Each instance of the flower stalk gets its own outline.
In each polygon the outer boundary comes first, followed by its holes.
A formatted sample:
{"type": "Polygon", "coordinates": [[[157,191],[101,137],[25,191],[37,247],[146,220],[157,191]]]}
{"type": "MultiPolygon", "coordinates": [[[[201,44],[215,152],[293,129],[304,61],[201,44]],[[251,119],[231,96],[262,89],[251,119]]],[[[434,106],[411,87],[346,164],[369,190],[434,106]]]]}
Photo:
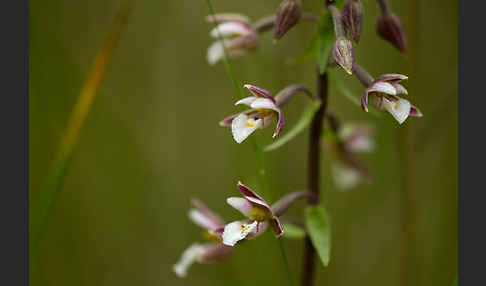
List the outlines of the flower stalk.
{"type": "MultiPolygon", "coordinates": [[[[317,70],[317,96],[321,103],[319,110],[314,115],[310,128],[308,154],[308,189],[310,194],[306,203],[310,206],[314,206],[319,204],[320,200],[319,173],[320,175],[320,142],[322,131],[324,117],[328,99],[328,80],[327,73],[322,74],[317,70]]],[[[301,286],[308,286],[313,285],[315,274],[315,261],[316,251],[308,235],[307,235],[304,243],[304,259],[301,282],[301,286]]]]}

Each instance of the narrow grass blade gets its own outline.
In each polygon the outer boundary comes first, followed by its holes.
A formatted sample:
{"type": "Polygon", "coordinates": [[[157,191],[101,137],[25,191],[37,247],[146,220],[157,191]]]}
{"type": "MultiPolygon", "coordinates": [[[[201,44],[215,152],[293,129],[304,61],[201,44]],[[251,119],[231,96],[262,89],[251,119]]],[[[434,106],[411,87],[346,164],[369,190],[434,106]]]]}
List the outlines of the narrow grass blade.
{"type": "Polygon", "coordinates": [[[128,1],[121,6],[114,19],[108,31],[103,44],[101,48],[98,52],[88,73],[72,112],[59,146],[58,152],[52,168],[47,178],[46,203],[41,206],[40,214],[36,223],[33,223],[33,236],[31,242],[35,250],[42,237],[50,214],[62,189],[66,171],[69,165],[72,155],[74,149],[81,133],[86,119],[90,111],[111,61],[119,40],[121,33],[125,26],[129,13],[132,8],[132,1],[128,1]]]}

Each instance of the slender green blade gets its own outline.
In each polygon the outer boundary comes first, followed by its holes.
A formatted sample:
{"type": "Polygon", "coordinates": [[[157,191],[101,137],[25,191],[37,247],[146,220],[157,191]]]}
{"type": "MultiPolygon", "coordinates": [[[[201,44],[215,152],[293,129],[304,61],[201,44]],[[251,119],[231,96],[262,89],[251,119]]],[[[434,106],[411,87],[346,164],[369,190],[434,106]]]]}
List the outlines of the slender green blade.
{"type": "Polygon", "coordinates": [[[311,206],[306,208],[305,213],[306,224],[309,235],[313,245],[317,252],[324,266],[327,266],[330,260],[331,242],[331,231],[330,220],[329,216],[325,210],[322,206],[311,206]]]}
{"type": "Polygon", "coordinates": [[[313,102],[305,109],[296,125],[289,131],[282,136],[275,140],[276,141],[269,145],[264,148],[265,152],[275,150],[279,148],[294,138],[304,130],[310,123],[315,113],[319,108],[322,102],[316,101],[313,102]]]}

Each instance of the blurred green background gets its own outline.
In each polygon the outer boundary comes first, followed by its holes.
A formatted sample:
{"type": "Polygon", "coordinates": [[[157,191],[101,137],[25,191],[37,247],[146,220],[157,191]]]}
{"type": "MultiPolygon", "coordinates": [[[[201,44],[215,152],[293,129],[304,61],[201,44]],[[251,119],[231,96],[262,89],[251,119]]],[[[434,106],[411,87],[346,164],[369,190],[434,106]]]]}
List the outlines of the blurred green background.
{"type": "MultiPolygon", "coordinates": [[[[202,241],[201,230],[186,218],[191,196],[199,198],[229,221],[240,218],[239,214],[225,203],[226,197],[238,195],[235,183],[240,180],[258,191],[255,156],[249,141],[237,146],[229,130],[218,126],[218,121],[237,110],[233,105],[237,96],[221,62],[212,68],[205,62],[206,49],[212,42],[208,34],[211,26],[204,21],[208,9],[204,0],[167,0],[163,1],[137,1],[72,159],[61,195],[51,215],[40,249],[40,267],[31,259],[31,285],[265,285],[286,285],[286,277],[278,248],[271,234],[237,247],[235,254],[225,263],[217,265],[193,264],[186,279],[176,278],[171,268],[186,247],[194,241],[202,241]]],[[[364,30],[355,57],[374,76],[393,72],[407,74],[410,101],[420,107],[424,118],[410,118],[401,127],[387,114],[380,119],[365,113],[331,87],[330,106],[347,122],[365,122],[375,125],[377,152],[363,158],[372,169],[374,181],[346,192],[338,191],[331,182],[326,159],[322,173],[323,203],[332,215],[333,239],[331,263],[326,269],[318,262],[317,285],[450,285],[456,276],[457,250],[457,0],[390,1],[393,10],[402,20],[408,36],[410,53],[404,56],[375,34],[375,24],[379,10],[375,1],[365,0],[364,30]],[[410,178],[404,187],[403,178],[410,178]]],[[[31,0],[30,5],[30,167],[30,218],[36,218],[45,194],[43,187],[72,108],[93,59],[119,6],[119,1],[101,1],[31,0]]],[[[302,22],[275,45],[269,32],[264,35],[256,52],[232,61],[239,81],[260,86],[274,93],[291,83],[302,83],[315,90],[315,63],[291,64],[293,58],[304,53],[316,29],[314,23],[302,22]]],[[[301,136],[265,156],[269,181],[275,196],[306,187],[306,131],[301,136]]],[[[280,0],[213,1],[216,12],[236,12],[246,14],[254,20],[275,12],[280,0]]],[[[283,240],[294,279],[298,281],[301,269],[303,240],[283,240]]],[[[297,96],[284,109],[287,121],[286,132],[295,124],[307,102],[305,97],[297,96]]],[[[363,89],[355,78],[338,71],[339,75],[358,98],[363,89]]],[[[303,1],[303,10],[316,13],[322,9],[323,1],[303,1]]],[[[257,132],[257,140],[262,146],[271,142],[271,129],[257,132]]],[[[304,203],[299,203],[289,213],[301,217],[304,203]]]]}

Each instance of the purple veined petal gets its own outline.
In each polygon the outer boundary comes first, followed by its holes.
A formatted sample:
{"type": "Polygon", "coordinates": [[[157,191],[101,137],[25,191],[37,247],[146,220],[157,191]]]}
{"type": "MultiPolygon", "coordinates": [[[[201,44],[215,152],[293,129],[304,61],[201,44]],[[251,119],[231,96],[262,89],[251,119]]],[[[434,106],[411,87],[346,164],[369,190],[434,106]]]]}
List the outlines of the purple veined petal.
{"type": "Polygon", "coordinates": [[[211,230],[217,229],[221,227],[221,224],[217,223],[215,223],[212,219],[208,217],[200,211],[196,209],[190,209],[188,215],[191,220],[194,223],[202,228],[206,229],[211,230]]]}
{"type": "Polygon", "coordinates": [[[421,112],[416,106],[412,105],[411,104],[410,110],[410,114],[408,115],[412,116],[417,117],[421,117],[424,115],[421,112]]]}
{"type": "Polygon", "coordinates": [[[238,35],[246,35],[249,33],[251,33],[251,29],[245,24],[243,24],[239,22],[224,22],[219,24],[214,28],[210,31],[210,36],[214,38],[219,38],[219,36],[223,37],[228,37],[238,35]]]}
{"type": "Polygon", "coordinates": [[[282,215],[295,201],[301,198],[307,197],[309,194],[309,192],[305,191],[301,192],[294,192],[286,195],[273,204],[271,207],[273,214],[278,217],[282,215]]]}
{"type": "Polygon", "coordinates": [[[262,128],[264,128],[268,126],[269,124],[273,122],[273,117],[274,119],[275,112],[273,112],[263,117],[263,121],[262,128]]]}
{"type": "Polygon", "coordinates": [[[198,262],[203,263],[210,263],[221,262],[228,258],[233,252],[234,248],[221,244],[217,243],[219,244],[205,244],[201,246],[201,253],[197,258],[198,262]]]}
{"type": "Polygon", "coordinates": [[[271,209],[269,205],[262,197],[257,194],[252,190],[240,182],[238,182],[237,186],[246,199],[250,200],[249,201],[262,206],[271,211],[271,209]]]}
{"type": "Polygon", "coordinates": [[[213,227],[209,228],[210,227],[207,228],[212,230],[224,227],[224,220],[218,215],[212,211],[201,201],[195,198],[191,199],[192,204],[197,210],[201,215],[205,217],[205,220],[209,221],[210,223],[213,227]]]}
{"type": "Polygon", "coordinates": [[[248,25],[250,23],[250,19],[246,16],[241,14],[233,13],[216,13],[218,14],[208,15],[205,19],[209,22],[237,22],[244,23],[248,25]]]}
{"type": "Polygon", "coordinates": [[[276,128],[274,131],[272,136],[273,138],[277,136],[285,123],[285,120],[281,111],[278,111],[278,120],[276,128]]]}
{"type": "Polygon", "coordinates": [[[392,83],[392,84],[395,88],[396,89],[396,93],[397,95],[399,94],[403,94],[408,95],[408,92],[404,86],[400,84],[396,83],[392,83]]]}
{"type": "Polygon", "coordinates": [[[268,98],[274,102],[275,104],[275,100],[271,94],[266,90],[249,84],[245,84],[244,87],[248,89],[251,93],[258,97],[261,97],[268,98]]]}
{"type": "Polygon", "coordinates": [[[271,225],[273,231],[277,238],[281,237],[283,234],[283,229],[281,224],[278,218],[277,217],[273,217],[270,221],[270,225],[271,225]]]}
{"type": "Polygon", "coordinates": [[[258,222],[257,226],[254,231],[255,232],[250,233],[246,238],[247,239],[253,239],[263,234],[268,229],[269,223],[266,221],[262,221],[264,222],[258,222]]]}
{"type": "Polygon", "coordinates": [[[367,91],[368,93],[377,92],[383,93],[391,95],[395,95],[398,93],[397,92],[394,86],[391,84],[387,82],[381,81],[371,84],[367,89],[367,91]]]}
{"type": "Polygon", "coordinates": [[[219,123],[220,126],[225,127],[231,126],[233,119],[240,115],[241,114],[245,113],[246,112],[242,112],[240,113],[234,114],[230,116],[227,117],[221,121],[219,123]]]}
{"type": "Polygon", "coordinates": [[[368,112],[368,98],[369,94],[367,90],[366,89],[361,98],[361,107],[362,107],[364,111],[368,112]]]}
{"type": "Polygon", "coordinates": [[[245,104],[243,105],[251,106],[252,103],[257,100],[259,99],[261,99],[255,96],[249,96],[251,97],[246,97],[237,101],[235,104],[236,105],[245,104]]]}
{"type": "Polygon", "coordinates": [[[259,34],[252,30],[249,30],[247,34],[242,35],[227,40],[226,46],[228,50],[232,51],[233,50],[248,50],[248,51],[252,50],[258,46],[259,40],[259,34]]]}
{"type": "Polygon", "coordinates": [[[397,83],[403,80],[405,80],[409,78],[405,75],[399,74],[395,74],[391,73],[393,74],[384,74],[380,76],[375,79],[374,83],[381,81],[392,82],[397,83]]]}
{"type": "Polygon", "coordinates": [[[261,98],[257,98],[251,102],[250,106],[254,109],[262,109],[260,108],[267,109],[271,109],[278,112],[281,110],[276,106],[275,102],[268,98],[263,98],[259,97],[261,98]]]}
{"type": "Polygon", "coordinates": [[[231,198],[227,198],[226,202],[231,206],[242,213],[244,215],[247,217],[250,217],[250,212],[253,208],[253,206],[249,201],[244,198],[238,197],[229,197],[231,198]]]}

